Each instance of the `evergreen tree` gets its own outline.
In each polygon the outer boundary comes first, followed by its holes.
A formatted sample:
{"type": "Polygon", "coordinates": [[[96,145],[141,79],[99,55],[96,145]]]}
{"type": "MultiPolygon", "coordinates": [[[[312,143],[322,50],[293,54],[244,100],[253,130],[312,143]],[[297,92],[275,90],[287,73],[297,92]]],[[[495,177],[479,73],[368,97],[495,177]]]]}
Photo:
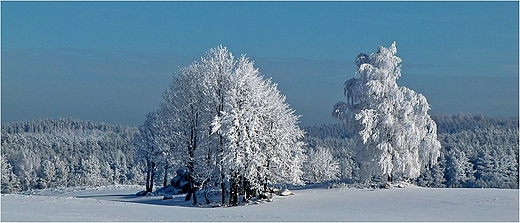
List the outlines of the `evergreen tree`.
{"type": "Polygon", "coordinates": [[[473,187],[475,181],[473,165],[470,161],[466,156],[464,152],[456,149],[453,149],[447,153],[446,164],[446,172],[445,176],[447,180],[446,184],[448,188],[449,187],[473,187]]]}
{"type": "Polygon", "coordinates": [[[9,193],[16,192],[20,190],[20,184],[16,176],[13,172],[12,170],[12,166],[8,163],[6,158],[4,154],[3,153],[0,160],[1,172],[1,193],[9,193]]]}

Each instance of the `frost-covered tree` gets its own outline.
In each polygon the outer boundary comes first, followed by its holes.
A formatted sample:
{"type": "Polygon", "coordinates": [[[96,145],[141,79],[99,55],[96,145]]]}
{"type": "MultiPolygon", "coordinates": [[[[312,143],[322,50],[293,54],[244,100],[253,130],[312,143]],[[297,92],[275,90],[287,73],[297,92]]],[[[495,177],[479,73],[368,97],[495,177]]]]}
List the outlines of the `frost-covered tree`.
{"type": "Polygon", "coordinates": [[[387,48],[381,46],[376,53],[358,55],[355,62],[357,66],[356,76],[346,81],[344,93],[347,98],[346,102],[339,102],[334,107],[333,116],[345,122],[347,126],[358,132],[358,158],[362,159],[360,169],[363,179],[380,177],[397,180],[414,179],[418,177],[423,166],[435,163],[439,154],[440,144],[437,138],[437,126],[427,113],[430,107],[425,97],[403,86],[398,86],[396,82],[401,74],[401,59],[396,56],[397,50],[395,42],[387,48]]]}
{"type": "Polygon", "coordinates": [[[225,171],[229,174],[232,186],[231,195],[232,205],[237,205],[239,187],[241,187],[245,197],[250,197],[254,191],[264,191],[269,183],[292,183],[297,184],[301,183],[301,165],[304,159],[302,144],[299,140],[303,137],[303,132],[297,125],[297,117],[285,101],[285,97],[281,95],[276,86],[269,80],[264,80],[259,74],[258,69],[254,68],[253,63],[243,56],[236,60],[235,68],[230,79],[230,84],[221,115],[216,115],[213,124],[213,132],[223,135],[225,140],[224,161],[225,171]]]}
{"type": "Polygon", "coordinates": [[[308,156],[308,160],[305,166],[305,176],[310,182],[317,183],[338,179],[338,176],[340,172],[339,166],[339,162],[334,158],[330,150],[323,147],[319,147],[315,149],[311,149],[308,156]]]}
{"type": "MultiPolygon", "coordinates": [[[[220,119],[223,114],[228,92],[231,86],[231,77],[236,69],[236,61],[234,55],[221,45],[207,51],[207,53],[202,57],[200,66],[204,69],[203,88],[206,101],[203,105],[207,107],[207,117],[215,119],[220,119]]],[[[207,162],[209,167],[213,165],[214,169],[207,169],[206,172],[210,172],[207,182],[209,184],[216,183],[220,185],[221,193],[221,205],[225,205],[227,178],[227,174],[225,164],[225,136],[219,131],[216,132],[212,131],[205,134],[209,134],[208,153],[207,162]]],[[[213,129],[213,125],[208,127],[213,129]]]]}
{"type": "Polygon", "coordinates": [[[152,111],[154,112],[149,112],[146,116],[145,122],[139,127],[139,133],[135,139],[134,144],[137,148],[137,153],[139,157],[145,161],[146,167],[145,192],[152,192],[154,184],[155,175],[158,167],[158,165],[163,158],[163,153],[159,147],[161,146],[159,137],[163,133],[160,133],[161,129],[157,127],[159,121],[161,117],[158,111],[152,111]]]}
{"type": "Polygon", "coordinates": [[[446,187],[446,180],[444,176],[444,174],[446,161],[441,151],[441,155],[435,165],[431,166],[424,166],[426,167],[421,169],[421,175],[418,177],[416,182],[418,186],[428,187],[432,187],[441,188],[446,187]]]}
{"type": "Polygon", "coordinates": [[[206,112],[204,97],[204,85],[202,84],[204,79],[204,73],[198,62],[194,62],[187,67],[180,69],[178,73],[174,75],[169,88],[164,93],[164,101],[161,107],[162,110],[171,132],[170,136],[175,142],[179,159],[183,161],[181,165],[186,168],[190,190],[185,200],[190,200],[192,195],[194,204],[198,203],[195,193],[197,189],[196,185],[196,167],[199,163],[197,159],[197,155],[204,136],[204,126],[208,119],[206,112]]]}
{"type": "Polygon", "coordinates": [[[303,147],[304,143],[300,141],[304,137],[304,132],[298,125],[298,116],[293,113],[295,112],[285,101],[285,96],[280,93],[277,89],[277,85],[272,83],[269,79],[265,83],[266,88],[265,103],[261,108],[260,116],[263,116],[264,124],[263,133],[259,136],[266,147],[264,151],[269,172],[266,173],[266,180],[264,184],[264,189],[267,184],[279,184],[290,183],[296,185],[303,184],[301,177],[303,173],[301,169],[306,159],[303,147]]]}
{"type": "Polygon", "coordinates": [[[12,170],[12,166],[7,162],[6,156],[2,153],[0,161],[1,171],[1,193],[9,193],[16,192],[20,190],[20,184],[16,176],[13,172],[12,170]]]}
{"type": "Polygon", "coordinates": [[[237,205],[239,193],[247,193],[246,197],[252,194],[252,190],[260,190],[261,185],[265,189],[267,184],[286,183],[299,183],[301,174],[300,168],[304,158],[301,139],[304,132],[297,126],[298,118],[285,102],[285,98],[277,89],[276,85],[260,76],[258,71],[246,57],[235,58],[225,47],[219,46],[208,51],[201,59],[178,71],[173,77],[169,88],[165,91],[160,110],[169,133],[165,134],[170,138],[175,147],[173,152],[187,171],[191,190],[185,199],[190,199],[193,194],[195,204],[197,190],[206,187],[220,185],[222,193],[222,204],[225,203],[226,194],[229,190],[232,205],[237,205]]]}
{"type": "Polygon", "coordinates": [[[454,148],[447,153],[447,157],[446,170],[445,176],[448,180],[446,183],[448,187],[473,187],[475,179],[474,175],[475,171],[472,164],[463,151],[459,151],[458,149],[454,148]]]}

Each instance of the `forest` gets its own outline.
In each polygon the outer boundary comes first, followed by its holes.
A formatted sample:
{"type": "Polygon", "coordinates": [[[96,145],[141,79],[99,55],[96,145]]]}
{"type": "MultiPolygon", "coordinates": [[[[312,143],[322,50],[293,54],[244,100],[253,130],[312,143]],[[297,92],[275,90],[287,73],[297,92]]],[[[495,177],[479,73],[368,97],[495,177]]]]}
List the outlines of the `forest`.
{"type": "Polygon", "coordinates": [[[8,193],[27,190],[60,187],[83,186],[92,186],[112,184],[142,184],[143,173],[142,166],[136,159],[135,150],[132,145],[132,141],[137,132],[137,128],[112,125],[66,118],[64,119],[50,119],[2,124],[2,155],[2,193],[8,193]]]}
{"type": "MultiPolygon", "coordinates": [[[[122,184],[137,184],[145,186],[145,163],[137,154],[137,150],[132,143],[138,132],[138,128],[69,119],[50,119],[2,124],[2,193],[12,193],[26,190],[59,187],[122,184]]],[[[519,118],[493,118],[480,115],[459,114],[457,115],[432,115],[438,126],[438,137],[441,142],[441,155],[436,166],[423,170],[415,183],[420,186],[431,187],[453,187],[518,188],[518,130],[519,118]]],[[[359,166],[356,162],[356,155],[352,148],[353,142],[348,130],[341,123],[310,126],[303,128],[306,133],[304,139],[306,152],[311,157],[320,150],[323,158],[329,156],[329,161],[338,165],[327,165],[327,158],[312,165],[310,158],[304,165],[304,179],[307,184],[318,183],[330,183],[361,184],[357,178],[359,166]],[[313,171],[321,163],[323,168],[332,167],[327,171],[313,171]]],[[[158,188],[164,185],[162,177],[159,173],[156,178],[158,188]]],[[[172,178],[176,170],[172,168],[169,171],[172,178]]]]}

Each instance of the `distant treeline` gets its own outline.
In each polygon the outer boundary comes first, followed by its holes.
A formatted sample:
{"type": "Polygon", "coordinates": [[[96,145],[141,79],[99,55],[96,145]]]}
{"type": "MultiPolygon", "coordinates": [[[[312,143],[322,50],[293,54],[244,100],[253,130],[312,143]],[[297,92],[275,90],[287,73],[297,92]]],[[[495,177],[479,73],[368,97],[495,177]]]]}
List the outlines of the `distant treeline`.
{"type": "Polygon", "coordinates": [[[132,145],[132,141],[138,131],[137,128],[118,126],[95,122],[70,119],[47,119],[43,120],[2,124],[1,154],[2,186],[2,193],[14,192],[23,190],[59,187],[116,184],[137,184],[143,182],[142,169],[142,164],[135,159],[135,150],[132,145]]]}
{"type": "MultiPolygon", "coordinates": [[[[433,187],[475,187],[508,188],[518,188],[519,138],[519,118],[493,118],[480,115],[460,114],[456,115],[433,115],[432,117],[438,125],[438,139],[442,144],[441,153],[436,166],[423,168],[421,175],[415,183],[420,186],[433,187]]],[[[309,148],[325,147],[330,149],[340,164],[340,178],[347,182],[360,183],[356,177],[359,169],[354,147],[355,143],[351,137],[353,133],[346,129],[343,124],[324,124],[305,128],[306,134],[305,140],[309,148]]]]}
{"type": "MultiPolygon", "coordinates": [[[[42,120],[2,124],[1,159],[1,193],[8,193],[33,189],[74,186],[90,186],[114,184],[144,184],[145,176],[144,162],[139,158],[133,145],[138,129],[133,127],[117,126],[101,123],[71,119],[46,119],[42,120]]],[[[518,188],[519,138],[519,118],[493,118],[476,115],[458,114],[460,115],[432,115],[438,126],[438,138],[442,146],[437,165],[423,168],[421,175],[414,183],[420,186],[435,187],[473,187],[518,188]]],[[[314,183],[333,178],[346,183],[360,183],[357,177],[359,167],[351,132],[341,124],[324,124],[304,128],[306,132],[305,140],[308,155],[314,158],[314,163],[305,163],[306,183],[314,183]],[[310,172],[320,166],[319,162],[323,162],[324,166],[337,165],[333,170],[327,169],[327,177],[315,175],[324,171],[310,172]],[[324,159],[328,154],[332,154],[333,160],[324,159]]]]}

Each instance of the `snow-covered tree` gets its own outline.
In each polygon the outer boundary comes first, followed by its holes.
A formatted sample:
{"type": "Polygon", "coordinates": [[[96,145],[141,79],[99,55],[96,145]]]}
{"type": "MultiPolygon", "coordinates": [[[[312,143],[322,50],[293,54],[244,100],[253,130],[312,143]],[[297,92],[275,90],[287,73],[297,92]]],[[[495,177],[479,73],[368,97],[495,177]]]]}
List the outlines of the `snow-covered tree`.
{"type": "MultiPolygon", "coordinates": [[[[211,49],[201,58],[201,65],[205,71],[203,80],[204,92],[206,100],[205,104],[208,113],[207,116],[214,119],[218,119],[222,118],[227,95],[231,84],[231,78],[236,68],[236,60],[232,53],[229,52],[227,48],[221,45],[211,49]]],[[[214,166],[213,170],[207,168],[206,172],[212,172],[207,181],[208,184],[216,183],[220,185],[221,193],[221,205],[225,205],[227,178],[227,173],[225,167],[225,138],[220,131],[215,132],[211,131],[209,132],[208,157],[207,162],[209,166],[214,166]]],[[[212,130],[214,126],[209,126],[212,130]]]]}
{"type": "Polygon", "coordinates": [[[163,96],[164,101],[161,106],[171,132],[170,136],[175,141],[178,157],[182,162],[181,166],[186,167],[190,191],[185,200],[189,200],[193,194],[194,205],[197,203],[197,197],[194,193],[196,192],[195,180],[196,174],[195,170],[198,163],[196,155],[202,142],[204,127],[207,118],[204,99],[204,94],[202,94],[204,87],[202,83],[204,76],[199,62],[194,62],[187,67],[180,69],[178,73],[174,76],[169,88],[165,92],[163,96]]]}
{"type": "Polygon", "coordinates": [[[446,173],[445,176],[448,180],[446,183],[448,187],[473,187],[475,179],[474,175],[476,171],[473,169],[473,165],[470,161],[466,156],[464,152],[454,148],[447,153],[446,173]]]}
{"type": "Polygon", "coordinates": [[[157,168],[163,154],[160,149],[158,143],[158,138],[161,133],[157,132],[161,129],[156,128],[160,118],[158,111],[152,111],[154,112],[149,112],[146,116],[145,122],[139,127],[139,133],[135,139],[134,144],[137,148],[137,153],[139,157],[145,160],[146,167],[145,192],[152,192],[153,189],[155,176],[157,168]]]}
{"type": "Polygon", "coordinates": [[[285,102],[285,98],[277,89],[276,85],[260,76],[258,71],[246,57],[235,58],[225,47],[219,46],[208,51],[201,59],[178,71],[173,77],[170,87],[164,92],[164,99],[160,109],[169,137],[175,146],[175,155],[186,169],[192,190],[188,193],[186,200],[193,196],[196,204],[196,190],[207,186],[219,184],[222,192],[222,205],[225,201],[227,189],[230,189],[232,204],[238,204],[238,191],[258,190],[268,184],[281,183],[300,183],[301,172],[300,168],[304,158],[301,139],[304,132],[297,126],[298,118],[285,102]]]}
{"type": "Polygon", "coordinates": [[[340,172],[339,166],[339,162],[334,158],[330,150],[323,147],[319,147],[315,150],[313,149],[309,152],[308,159],[305,166],[305,176],[310,182],[317,183],[338,179],[338,176],[340,172]]]}
{"type": "Polygon", "coordinates": [[[301,177],[303,173],[301,169],[307,157],[304,152],[302,139],[304,135],[304,131],[298,126],[298,120],[299,116],[295,115],[295,111],[285,102],[285,96],[280,93],[277,89],[277,85],[270,82],[270,80],[266,80],[265,84],[267,88],[265,99],[266,104],[262,107],[263,111],[259,114],[264,117],[264,125],[263,134],[260,135],[261,139],[266,145],[265,153],[266,153],[267,164],[269,171],[267,174],[267,180],[264,185],[269,183],[276,184],[290,183],[296,185],[303,184],[301,177]]]}
{"type": "Polygon", "coordinates": [[[213,124],[213,132],[223,135],[225,139],[224,162],[225,171],[230,175],[230,179],[235,187],[232,191],[231,197],[235,200],[231,203],[236,204],[240,183],[244,188],[243,192],[250,191],[245,197],[252,195],[251,191],[263,191],[269,183],[288,183],[301,184],[301,165],[304,159],[302,144],[299,140],[303,137],[303,132],[297,125],[297,117],[285,102],[285,99],[270,80],[264,80],[257,70],[245,56],[241,56],[237,61],[230,79],[230,84],[223,109],[220,115],[215,116],[213,124]]]}
{"type": "Polygon", "coordinates": [[[423,168],[421,170],[421,175],[417,178],[417,182],[416,180],[418,186],[429,187],[443,188],[446,187],[446,180],[444,176],[446,161],[441,151],[441,155],[435,165],[431,166],[427,165],[423,168]]]}
{"type": "Polygon", "coordinates": [[[437,126],[427,113],[430,108],[425,96],[403,86],[398,86],[396,82],[401,74],[401,59],[396,56],[397,50],[395,42],[389,48],[379,47],[378,51],[369,55],[363,54],[358,55],[355,62],[357,66],[356,76],[345,82],[345,90],[346,102],[339,102],[334,107],[333,116],[343,121],[351,128],[358,132],[358,158],[361,158],[362,178],[381,177],[397,180],[414,179],[418,177],[422,166],[434,163],[439,155],[440,144],[437,138],[437,126]]]}
{"type": "Polygon", "coordinates": [[[6,156],[2,153],[0,161],[1,175],[1,193],[9,193],[16,192],[20,190],[20,184],[16,176],[13,172],[12,170],[12,166],[7,162],[6,156]]]}

